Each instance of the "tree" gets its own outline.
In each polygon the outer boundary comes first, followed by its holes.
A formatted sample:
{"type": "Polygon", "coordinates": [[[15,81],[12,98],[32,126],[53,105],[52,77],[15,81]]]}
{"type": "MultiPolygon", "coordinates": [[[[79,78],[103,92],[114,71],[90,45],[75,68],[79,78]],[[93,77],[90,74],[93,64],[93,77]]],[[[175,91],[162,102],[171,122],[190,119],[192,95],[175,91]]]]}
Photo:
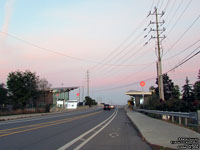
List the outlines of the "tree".
{"type": "MultiPolygon", "coordinates": [[[[174,85],[174,84],[167,74],[163,74],[163,82],[164,96],[165,100],[174,99],[172,98],[179,99],[180,94],[178,85],[174,85]]],[[[159,90],[157,86],[155,89],[156,94],[159,95],[159,90]]],[[[156,84],[158,85],[158,77],[156,80],[156,84]]]]}
{"type": "Polygon", "coordinates": [[[0,84],[0,105],[4,105],[8,104],[8,98],[7,93],[8,93],[7,89],[6,89],[4,84],[2,84],[4,83],[0,84]]]}
{"type": "Polygon", "coordinates": [[[35,103],[36,107],[37,110],[39,102],[41,104],[40,102],[42,102],[43,106],[45,105],[45,106],[47,113],[50,109],[50,104],[47,104],[46,102],[46,98],[49,92],[50,87],[51,89],[51,84],[49,84],[49,82],[44,78],[40,79],[38,81],[38,87],[40,98],[36,99],[36,105],[35,103]]]}
{"type": "Polygon", "coordinates": [[[194,95],[196,100],[200,101],[200,69],[198,75],[198,76],[197,80],[198,79],[194,84],[193,86],[194,90],[194,95]]]}
{"type": "Polygon", "coordinates": [[[183,91],[182,98],[184,102],[185,100],[186,106],[187,104],[188,109],[192,109],[194,100],[194,94],[192,88],[190,83],[189,85],[189,80],[187,76],[186,78],[186,82],[184,86],[183,87],[182,93],[183,91]]]}
{"type": "Polygon", "coordinates": [[[97,105],[96,101],[91,98],[92,97],[86,96],[85,99],[85,105],[89,105],[90,108],[91,106],[92,105],[97,105]]]}
{"type": "Polygon", "coordinates": [[[9,93],[9,95],[12,101],[15,108],[23,108],[31,101],[32,101],[37,98],[38,91],[37,88],[37,82],[39,78],[36,74],[31,72],[27,70],[27,71],[24,72],[18,71],[13,72],[9,73],[7,80],[7,85],[9,93]]]}
{"type": "Polygon", "coordinates": [[[45,78],[43,78],[39,80],[38,83],[38,89],[42,91],[44,91],[50,89],[52,85],[50,84],[49,83],[45,78]]]}

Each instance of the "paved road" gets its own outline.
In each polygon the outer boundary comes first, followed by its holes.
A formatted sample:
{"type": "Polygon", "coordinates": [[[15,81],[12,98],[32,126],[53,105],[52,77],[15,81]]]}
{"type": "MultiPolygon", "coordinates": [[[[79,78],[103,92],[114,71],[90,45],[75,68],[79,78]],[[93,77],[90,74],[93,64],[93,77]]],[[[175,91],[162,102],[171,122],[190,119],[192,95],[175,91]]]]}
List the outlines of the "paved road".
{"type": "Polygon", "coordinates": [[[47,150],[82,149],[129,149],[133,147],[140,149],[149,149],[151,148],[138,137],[137,133],[133,127],[125,114],[123,109],[117,109],[109,111],[103,111],[100,109],[96,110],[92,110],[52,115],[53,116],[47,116],[24,119],[0,122],[0,150],[44,150],[49,149],[47,150]]]}
{"type": "Polygon", "coordinates": [[[102,150],[149,150],[152,148],[144,142],[138,135],[132,124],[128,118],[124,110],[125,109],[119,109],[118,114],[115,119],[111,122],[111,124],[106,127],[106,128],[83,147],[82,149],[87,150],[95,150],[93,149],[102,150]]]}

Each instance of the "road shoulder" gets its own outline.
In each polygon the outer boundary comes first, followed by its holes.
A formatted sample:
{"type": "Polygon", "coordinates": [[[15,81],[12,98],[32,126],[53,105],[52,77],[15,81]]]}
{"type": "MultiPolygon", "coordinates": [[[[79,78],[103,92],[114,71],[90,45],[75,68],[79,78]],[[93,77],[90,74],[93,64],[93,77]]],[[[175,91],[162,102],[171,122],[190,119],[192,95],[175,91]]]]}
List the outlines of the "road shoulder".
{"type": "Polygon", "coordinates": [[[196,138],[200,139],[200,135],[197,133],[193,131],[186,128],[175,125],[164,121],[152,118],[140,113],[133,111],[130,110],[126,108],[124,109],[127,111],[127,115],[141,134],[144,139],[149,143],[152,145],[160,146],[166,148],[177,149],[178,144],[172,144],[171,142],[175,141],[175,142],[180,138],[184,137],[185,138],[196,138]]]}

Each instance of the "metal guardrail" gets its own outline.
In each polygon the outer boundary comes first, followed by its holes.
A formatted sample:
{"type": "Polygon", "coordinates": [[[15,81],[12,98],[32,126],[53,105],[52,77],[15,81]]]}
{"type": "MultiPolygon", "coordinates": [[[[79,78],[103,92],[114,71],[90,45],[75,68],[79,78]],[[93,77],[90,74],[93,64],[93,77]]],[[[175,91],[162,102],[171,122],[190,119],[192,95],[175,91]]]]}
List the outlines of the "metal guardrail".
{"type": "Polygon", "coordinates": [[[193,112],[189,113],[185,112],[180,112],[164,111],[150,110],[140,109],[136,109],[138,110],[136,111],[149,113],[163,115],[168,116],[172,116],[172,122],[174,122],[174,117],[178,117],[179,119],[179,124],[181,125],[182,123],[181,118],[185,118],[185,124],[187,127],[188,123],[188,119],[191,119],[196,120],[194,121],[198,123],[196,124],[189,124],[191,125],[195,125],[195,126],[199,124],[198,117],[198,112],[193,112]]]}
{"type": "Polygon", "coordinates": [[[141,109],[137,109],[137,111],[150,113],[163,115],[172,116],[186,118],[190,118],[196,120],[198,120],[198,116],[196,112],[187,113],[185,112],[178,112],[164,111],[150,110],[141,109]]]}

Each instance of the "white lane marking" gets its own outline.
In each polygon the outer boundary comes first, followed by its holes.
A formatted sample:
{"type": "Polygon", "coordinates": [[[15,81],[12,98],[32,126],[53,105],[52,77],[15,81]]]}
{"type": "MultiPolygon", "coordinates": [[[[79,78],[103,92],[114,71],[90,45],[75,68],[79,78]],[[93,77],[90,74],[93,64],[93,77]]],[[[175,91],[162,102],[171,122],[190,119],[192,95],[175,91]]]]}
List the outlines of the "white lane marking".
{"type": "Polygon", "coordinates": [[[113,116],[113,118],[102,127],[102,128],[92,135],[87,139],[75,148],[74,150],[78,150],[84,146],[86,144],[100,132],[111,123],[114,118],[116,117],[117,113],[116,111],[115,116],[113,116]]]}
{"type": "Polygon", "coordinates": [[[118,136],[120,135],[116,132],[113,133],[110,133],[109,136],[113,138],[117,137],[118,136]]]}
{"type": "MultiPolygon", "coordinates": [[[[52,116],[34,116],[38,118],[29,118],[19,119],[15,121],[10,121],[6,122],[8,121],[4,122],[3,120],[2,124],[0,121],[0,125],[9,124],[17,123],[26,122],[33,121],[42,120],[46,119],[59,117],[68,116],[75,115],[79,114],[86,113],[94,111],[95,110],[88,110],[86,111],[80,112],[82,111],[74,112],[69,112],[66,114],[56,115],[58,114],[48,114],[50,115],[54,115],[52,116]]],[[[97,109],[96,110],[100,110],[98,109],[97,109]]]]}
{"type": "Polygon", "coordinates": [[[114,113],[113,111],[113,114],[101,123],[96,126],[93,128],[87,131],[73,140],[64,145],[57,150],[64,150],[68,148],[81,139],[88,134],[94,130],[99,127],[106,122],[115,115],[116,111],[116,109],[114,113]]]}

